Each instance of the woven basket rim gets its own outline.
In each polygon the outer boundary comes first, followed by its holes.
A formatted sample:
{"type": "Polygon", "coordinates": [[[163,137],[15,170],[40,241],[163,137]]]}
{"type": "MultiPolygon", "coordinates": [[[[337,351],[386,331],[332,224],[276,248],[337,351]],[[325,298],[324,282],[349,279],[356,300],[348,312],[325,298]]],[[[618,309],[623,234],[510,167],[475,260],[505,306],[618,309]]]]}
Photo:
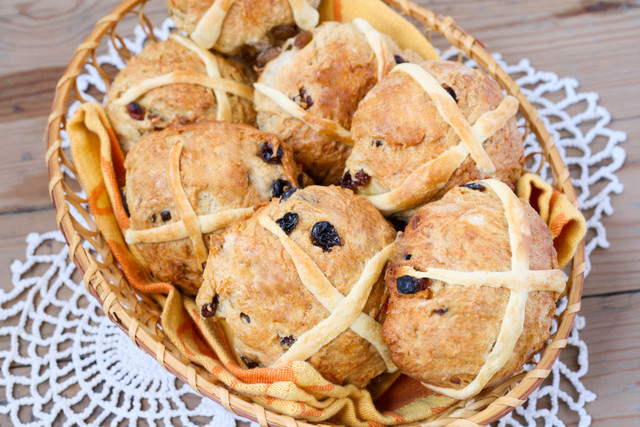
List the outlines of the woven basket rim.
{"type": "MultiPolygon", "coordinates": [[[[79,45],[57,86],[44,138],[45,156],[49,179],[49,191],[56,213],[56,221],[69,246],[69,255],[83,276],[86,287],[102,306],[106,315],[131,338],[138,347],[156,358],[163,367],[188,384],[199,393],[219,403],[236,414],[257,421],[262,426],[329,426],[331,423],[311,423],[273,412],[246,400],[214,382],[200,366],[185,362],[142,326],[139,319],[131,316],[112,290],[95,257],[81,245],[82,240],[70,211],[70,200],[73,196],[64,182],[63,166],[72,166],[63,154],[60,134],[67,109],[67,102],[76,80],[89,56],[93,54],[103,38],[126,15],[139,5],[143,6],[149,0],[124,0],[107,15],[98,21],[83,43],[79,45]]],[[[457,25],[451,17],[436,14],[407,0],[382,0],[405,15],[421,22],[428,31],[433,30],[444,36],[450,44],[465,54],[487,72],[510,94],[516,97],[520,103],[520,110],[543,148],[545,157],[551,166],[557,187],[574,205],[578,206],[575,190],[571,183],[568,167],[564,164],[551,136],[543,124],[536,110],[521,92],[518,86],[487,51],[482,43],[457,25]]],[[[544,350],[537,366],[519,379],[519,383],[503,396],[508,387],[499,386],[493,389],[499,391],[475,402],[475,407],[485,406],[487,399],[493,400],[483,409],[476,411],[473,404],[460,409],[460,415],[450,419],[452,425],[485,425],[504,416],[525,402],[528,397],[550,373],[551,367],[567,343],[581,299],[586,265],[584,238],[574,256],[569,281],[568,303],[560,318],[556,334],[544,350]]],[[[142,7],[138,13],[142,17],[142,7]]]]}

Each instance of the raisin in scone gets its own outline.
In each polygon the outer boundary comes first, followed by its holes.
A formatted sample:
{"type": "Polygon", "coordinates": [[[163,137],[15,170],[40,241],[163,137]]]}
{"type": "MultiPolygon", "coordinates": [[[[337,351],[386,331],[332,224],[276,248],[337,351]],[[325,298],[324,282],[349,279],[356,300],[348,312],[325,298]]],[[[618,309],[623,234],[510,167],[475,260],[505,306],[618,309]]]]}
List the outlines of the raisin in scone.
{"type": "Polygon", "coordinates": [[[471,180],[490,177],[515,183],[520,176],[524,163],[524,150],[522,137],[516,125],[517,100],[510,96],[505,96],[498,84],[483,72],[452,61],[427,61],[420,64],[400,64],[369,92],[360,104],[354,116],[351,130],[355,144],[346,165],[342,183],[373,202],[386,215],[408,219],[424,203],[439,198],[450,189],[471,180]]]}
{"type": "Polygon", "coordinates": [[[294,149],[295,158],[315,181],[326,185],[339,183],[352,143],[350,129],[353,115],[359,102],[365,95],[395,64],[394,53],[401,53],[406,57],[417,57],[410,52],[402,52],[390,38],[377,32],[365,20],[357,19],[352,23],[325,22],[310,32],[303,32],[285,43],[280,54],[266,64],[258,80],[254,97],[259,129],[277,135],[294,149]]]}
{"type": "Polygon", "coordinates": [[[191,41],[178,35],[171,35],[167,41],[148,43],[142,52],[129,60],[126,67],[119,72],[107,93],[106,110],[124,152],[128,152],[142,136],[153,131],[162,129],[174,122],[185,124],[201,119],[224,120],[239,123],[255,123],[255,114],[251,102],[251,77],[240,64],[200,48],[191,41]]]}
{"type": "Polygon", "coordinates": [[[273,135],[260,132],[251,126],[224,122],[204,121],[187,125],[177,125],[145,135],[126,156],[126,199],[131,218],[131,227],[125,233],[125,239],[142,260],[152,276],[158,280],[170,282],[178,286],[186,293],[195,295],[202,281],[203,264],[206,260],[210,234],[219,233],[234,221],[251,215],[256,205],[282,195],[285,190],[298,186],[299,173],[290,149],[273,135]]]}
{"type": "Polygon", "coordinates": [[[196,299],[203,316],[224,323],[230,343],[247,366],[279,367],[293,360],[307,360],[328,380],[337,384],[350,383],[363,387],[373,378],[388,369],[395,370],[383,340],[380,322],[387,296],[384,284],[383,269],[395,238],[395,230],[369,202],[340,187],[311,186],[301,190],[290,189],[281,198],[258,210],[251,218],[236,223],[223,234],[212,238],[203,284],[196,299]]]}
{"type": "Polygon", "coordinates": [[[269,47],[277,33],[277,29],[286,26],[297,27],[308,30],[316,26],[320,17],[316,9],[321,0],[168,0],[169,13],[179,29],[188,33],[193,40],[206,49],[214,49],[225,54],[232,55],[237,54],[245,45],[261,51],[269,47]]]}
{"type": "Polygon", "coordinates": [[[469,183],[451,189],[444,197],[421,208],[413,217],[399,239],[386,273],[386,282],[390,297],[384,328],[384,338],[389,345],[393,360],[404,374],[419,380],[426,386],[438,392],[461,399],[477,394],[481,389],[511,376],[541,348],[548,338],[558,296],[565,287],[564,277],[558,266],[550,230],[542,219],[526,201],[519,199],[507,185],[497,180],[484,180],[469,183]]]}

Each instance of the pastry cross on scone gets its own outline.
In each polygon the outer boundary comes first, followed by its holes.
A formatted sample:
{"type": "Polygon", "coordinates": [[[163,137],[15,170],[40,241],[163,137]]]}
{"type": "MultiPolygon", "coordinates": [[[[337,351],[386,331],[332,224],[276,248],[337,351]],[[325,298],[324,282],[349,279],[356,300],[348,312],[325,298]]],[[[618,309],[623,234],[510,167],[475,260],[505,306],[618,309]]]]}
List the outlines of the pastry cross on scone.
{"type": "MultiPolygon", "coordinates": [[[[191,38],[199,45],[207,49],[213,48],[217,42],[221,34],[222,26],[227,14],[235,1],[236,0],[215,0],[202,17],[191,34],[191,38]]],[[[319,18],[319,13],[305,0],[288,0],[292,9],[294,20],[297,26],[304,30],[309,30],[313,28],[318,24],[319,18]]]]}
{"type": "Polygon", "coordinates": [[[354,18],[353,23],[365,36],[367,42],[375,54],[377,63],[378,81],[383,78],[388,65],[388,58],[392,58],[393,56],[389,54],[389,49],[387,43],[379,32],[373,28],[369,22],[361,18],[354,18]]]}
{"type": "Polygon", "coordinates": [[[335,288],[311,258],[287,236],[287,235],[273,220],[266,216],[259,217],[259,223],[279,239],[285,250],[291,258],[302,283],[318,300],[330,314],[323,320],[302,334],[290,348],[274,363],[275,367],[282,366],[294,360],[305,360],[314,355],[323,347],[349,328],[374,346],[384,361],[388,372],[395,372],[397,368],[391,359],[388,347],[382,337],[382,325],[362,311],[369,297],[372,287],[377,282],[394,247],[395,243],[386,246],[366,263],[360,277],[346,297],[335,288]]]}
{"type": "Polygon", "coordinates": [[[480,392],[496,372],[500,370],[509,359],[523,330],[526,304],[530,292],[539,291],[563,292],[565,285],[565,279],[561,270],[529,270],[532,235],[523,205],[513,191],[505,184],[497,180],[490,179],[479,182],[493,190],[502,202],[507,222],[511,252],[511,270],[502,272],[486,271],[462,272],[429,267],[419,272],[408,266],[399,268],[398,276],[406,275],[418,278],[427,278],[444,282],[451,286],[481,287],[486,286],[506,288],[510,290],[510,296],[505,310],[505,314],[495,344],[475,379],[465,387],[459,390],[451,388],[439,387],[422,383],[427,387],[439,393],[461,400],[466,399],[480,392]]]}
{"type": "MultiPolygon", "coordinates": [[[[262,83],[255,83],[254,86],[257,91],[267,97],[286,113],[297,119],[302,121],[314,130],[316,133],[329,139],[339,141],[346,145],[353,146],[353,141],[350,132],[334,120],[326,119],[310,113],[301,107],[279,90],[268,86],[262,83]]],[[[353,23],[365,36],[367,42],[376,56],[378,80],[382,78],[384,74],[384,70],[388,68],[388,62],[387,58],[392,57],[389,52],[389,47],[381,34],[377,31],[365,20],[360,18],[355,18],[353,23]]]]}
{"type": "Polygon", "coordinates": [[[131,86],[113,102],[117,104],[126,105],[152,90],[166,85],[183,83],[203,86],[213,90],[217,101],[217,120],[231,121],[231,107],[226,92],[248,99],[252,99],[253,93],[251,87],[241,83],[221,77],[216,58],[212,53],[200,47],[188,39],[176,34],[171,34],[169,38],[197,54],[204,63],[206,68],[207,75],[190,71],[176,71],[143,80],[131,86]]]}
{"type": "Polygon", "coordinates": [[[178,240],[188,237],[192,243],[198,266],[202,272],[202,264],[207,260],[207,250],[204,242],[203,235],[226,227],[237,220],[250,216],[254,212],[254,207],[223,210],[212,214],[198,216],[188,200],[181,181],[180,168],[180,157],[183,145],[183,141],[177,141],[170,149],[168,166],[167,170],[168,184],[180,216],[181,220],[160,227],[143,230],[136,230],[126,229],[125,234],[125,239],[128,244],[143,243],[157,243],[178,240]]]}
{"type": "Polygon", "coordinates": [[[262,83],[254,83],[254,88],[273,102],[281,109],[288,114],[297,119],[302,121],[320,135],[330,139],[339,141],[347,145],[353,145],[353,143],[350,132],[334,120],[326,119],[310,113],[305,110],[279,90],[268,86],[262,83]]]}
{"type": "MultiPolygon", "coordinates": [[[[216,58],[210,51],[201,48],[189,39],[176,34],[172,34],[168,37],[194,52],[198,55],[205,64],[207,75],[214,78],[220,78],[222,77],[219,70],[216,58]]],[[[214,89],[214,93],[216,97],[217,105],[217,120],[231,121],[232,117],[231,108],[227,94],[224,90],[214,89]]]]}
{"type": "Polygon", "coordinates": [[[433,75],[417,64],[403,63],[394,67],[392,72],[404,72],[413,78],[429,95],[439,113],[461,139],[460,143],[419,167],[408,176],[399,187],[386,193],[375,195],[362,195],[368,199],[386,215],[391,214],[414,207],[415,194],[425,197],[425,189],[431,197],[444,187],[450,177],[469,155],[484,174],[495,172],[495,167],[482,144],[505,125],[518,112],[518,100],[511,96],[506,96],[495,110],[482,114],[473,125],[468,123],[455,101],[433,75]]]}

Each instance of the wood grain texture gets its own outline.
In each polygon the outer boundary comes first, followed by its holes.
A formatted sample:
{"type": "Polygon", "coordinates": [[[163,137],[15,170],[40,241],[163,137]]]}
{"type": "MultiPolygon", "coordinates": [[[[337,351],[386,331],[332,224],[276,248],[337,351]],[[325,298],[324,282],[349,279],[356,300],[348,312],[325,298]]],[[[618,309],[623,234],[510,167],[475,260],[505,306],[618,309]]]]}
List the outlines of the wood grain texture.
{"type": "Polygon", "coordinates": [[[586,317],[586,327],[581,333],[581,338],[588,344],[589,354],[589,371],[584,380],[584,385],[598,395],[596,401],[586,406],[593,419],[593,426],[640,426],[640,352],[640,292],[605,297],[588,297],[583,302],[582,314],[586,317]]]}
{"type": "Polygon", "coordinates": [[[11,277],[9,273],[9,266],[14,259],[24,260],[26,244],[25,241],[27,235],[32,232],[41,233],[56,229],[55,215],[53,209],[46,209],[43,210],[17,214],[0,215],[0,219],[2,226],[0,228],[0,271],[4,272],[1,285],[1,289],[7,291],[11,286],[11,277]]]}
{"type": "Polygon", "coordinates": [[[5,142],[0,160],[0,182],[4,183],[0,189],[0,213],[4,216],[11,213],[27,212],[40,209],[53,208],[48,193],[48,176],[44,165],[43,130],[47,120],[41,116],[14,121],[0,122],[0,134],[5,142]]]}
{"type": "MultiPolygon", "coordinates": [[[[581,84],[579,90],[600,93],[600,103],[612,113],[613,121],[610,127],[628,132],[627,161],[617,175],[626,186],[623,194],[611,198],[616,214],[603,220],[611,247],[606,250],[597,250],[591,255],[592,271],[585,283],[585,296],[582,313],[586,318],[586,328],[580,333],[590,348],[590,370],[584,381],[586,386],[598,394],[598,400],[587,406],[596,426],[621,425],[640,425],[640,335],[640,185],[636,184],[640,176],[640,125],[640,50],[637,45],[640,34],[640,1],[552,0],[527,1],[523,0],[457,0],[417,0],[418,3],[439,13],[453,16],[458,24],[484,42],[490,51],[501,53],[509,64],[527,57],[536,69],[576,78],[581,84]]],[[[30,231],[40,232],[55,229],[54,213],[48,196],[42,137],[56,81],[62,73],[75,49],[83,40],[97,21],[115,6],[116,0],[58,0],[54,1],[2,0],[0,4],[0,133],[2,150],[0,158],[0,265],[6,273],[0,281],[0,289],[7,290],[12,287],[8,268],[12,259],[24,259],[25,237],[30,231]]],[[[165,0],[152,0],[145,10],[155,24],[161,23],[166,15],[165,0]]],[[[566,425],[575,425],[575,420],[567,418],[566,425]]],[[[6,419],[0,416],[0,425],[7,425],[6,419]]]]}

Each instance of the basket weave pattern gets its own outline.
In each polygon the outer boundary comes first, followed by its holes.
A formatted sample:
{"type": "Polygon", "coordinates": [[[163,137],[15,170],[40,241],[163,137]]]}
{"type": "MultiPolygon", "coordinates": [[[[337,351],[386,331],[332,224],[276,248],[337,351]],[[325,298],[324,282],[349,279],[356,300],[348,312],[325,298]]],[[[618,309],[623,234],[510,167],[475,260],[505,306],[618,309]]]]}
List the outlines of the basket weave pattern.
{"type": "MultiPolygon", "coordinates": [[[[154,40],[151,23],[144,14],[144,6],[147,0],[125,0],[110,13],[99,21],[84,43],[78,46],[70,63],[56,87],[56,92],[45,135],[46,159],[49,176],[49,191],[56,210],[56,222],[69,244],[69,254],[83,276],[88,291],[100,302],[106,315],[117,325],[142,349],[153,356],[164,367],[203,395],[214,400],[236,414],[256,420],[260,425],[308,426],[312,424],[275,413],[230,392],[202,368],[183,357],[165,336],[160,327],[160,306],[147,295],[137,293],[124,276],[86,207],[86,201],[76,194],[77,182],[64,168],[75,174],[75,169],[67,151],[62,149],[61,130],[65,129],[67,109],[73,101],[85,101],[75,88],[76,79],[87,64],[95,68],[108,86],[113,80],[112,71],[103,69],[98,63],[96,51],[110,40],[123,58],[127,59],[131,56],[117,32],[117,26],[124,20],[137,20],[149,38],[154,40]],[[86,228],[71,215],[72,206],[90,226],[86,228]],[[82,242],[88,243],[95,252],[86,249],[82,242]]],[[[584,246],[581,242],[575,255],[567,289],[568,305],[558,318],[558,329],[545,349],[540,361],[533,370],[515,376],[507,381],[441,413],[429,425],[477,426],[486,424],[503,416],[525,402],[527,397],[549,375],[551,366],[567,343],[575,316],[579,309],[586,264],[584,246]]],[[[432,32],[443,35],[449,43],[473,60],[520,102],[520,112],[527,122],[527,129],[536,135],[553,172],[556,187],[573,203],[577,205],[575,192],[570,180],[570,176],[550,135],[544,127],[535,108],[529,103],[516,84],[485,49],[483,44],[456,25],[451,17],[437,15],[406,0],[383,0],[388,4],[421,23],[430,39],[432,32]]]]}

